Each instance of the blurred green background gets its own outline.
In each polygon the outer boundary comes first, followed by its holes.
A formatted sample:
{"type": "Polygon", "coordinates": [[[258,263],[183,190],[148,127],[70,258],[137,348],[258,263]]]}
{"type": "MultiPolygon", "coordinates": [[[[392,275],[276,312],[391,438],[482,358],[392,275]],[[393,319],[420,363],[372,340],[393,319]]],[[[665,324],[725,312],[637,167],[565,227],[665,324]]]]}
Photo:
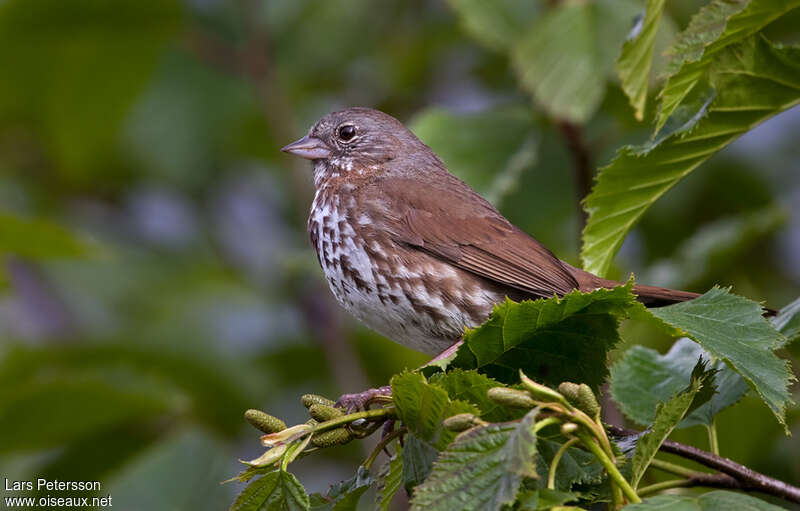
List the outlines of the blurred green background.
{"type": "MultiPolygon", "coordinates": [[[[245,408],[262,408],[292,423],[306,420],[298,396],[309,391],[332,396],[385,384],[394,372],[421,364],[425,358],[361,328],[333,302],[306,236],[305,220],[313,191],[309,164],[279,153],[279,148],[302,135],[315,120],[331,110],[354,105],[377,107],[403,120],[444,158],[450,169],[492,199],[509,218],[573,264],[578,264],[580,191],[561,122],[546,115],[519,86],[508,56],[491,41],[475,40],[464,10],[479,9],[480,2],[421,0],[344,0],[339,3],[307,0],[0,0],[0,477],[99,480],[121,510],[220,509],[228,507],[240,486],[218,484],[241,470],[236,458],[251,459],[262,453],[257,433],[240,418],[245,408]]],[[[638,281],[702,291],[715,284],[732,285],[736,292],[778,308],[800,295],[800,111],[795,108],[754,130],[707,163],[656,204],[630,236],[616,260],[616,277],[636,272],[638,281]]],[[[719,425],[722,454],[795,484],[800,483],[800,413],[788,413],[795,437],[785,437],[771,413],[756,399],[723,412],[719,425]]],[[[600,77],[599,105],[581,130],[594,167],[606,165],[620,145],[645,141],[652,125],[634,121],[628,102],[611,74],[600,77]]],[[[363,446],[350,444],[301,461],[292,467],[310,492],[351,475],[363,455],[363,446]]],[[[518,14],[504,21],[512,28],[528,26],[559,2],[505,0],[496,4],[518,14]]],[[[668,1],[667,33],[683,27],[702,2],[668,1]]],[[[793,13],[768,30],[778,41],[797,41],[800,15],[793,13]]],[[[598,17],[595,36],[619,46],[626,32],[598,17]]],[[[669,340],[628,327],[626,339],[665,350],[669,340]]],[[[644,2],[607,0],[597,2],[630,18],[644,2]]],[[[704,446],[705,431],[679,431],[677,438],[704,446]]]]}

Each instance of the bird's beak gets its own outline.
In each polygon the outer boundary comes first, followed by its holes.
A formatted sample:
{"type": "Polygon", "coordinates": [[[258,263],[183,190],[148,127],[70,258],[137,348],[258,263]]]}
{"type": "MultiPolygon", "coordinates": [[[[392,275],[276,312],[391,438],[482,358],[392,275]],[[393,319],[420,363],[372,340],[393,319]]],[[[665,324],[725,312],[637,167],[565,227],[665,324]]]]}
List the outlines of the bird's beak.
{"type": "Polygon", "coordinates": [[[331,153],[330,149],[321,139],[308,135],[282,148],[281,151],[288,153],[307,159],[312,160],[328,158],[331,153]]]}

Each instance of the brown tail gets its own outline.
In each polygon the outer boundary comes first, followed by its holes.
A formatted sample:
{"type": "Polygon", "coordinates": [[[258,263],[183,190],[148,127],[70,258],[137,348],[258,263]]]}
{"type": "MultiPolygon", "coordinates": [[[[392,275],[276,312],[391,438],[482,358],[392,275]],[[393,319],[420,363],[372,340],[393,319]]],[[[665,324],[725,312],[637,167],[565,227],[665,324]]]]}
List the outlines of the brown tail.
{"type": "MultiPolygon", "coordinates": [[[[691,300],[701,295],[697,293],[674,290],[655,286],[638,285],[634,285],[633,291],[637,296],[638,301],[649,307],[658,307],[691,300]]],[[[612,280],[605,279],[565,263],[563,263],[579,284],[579,288],[583,291],[589,291],[601,287],[610,288],[620,285],[620,283],[612,280]]]]}
{"type": "Polygon", "coordinates": [[[697,293],[682,291],[653,286],[641,285],[634,285],[633,293],[637,295],[637,300],[649,307],[658,307],[691,300],[701,295],[697,293]]]}
{"type": "MultiPolygon", "coordinates": [[[[641,285],[635,284],[632,292],[637,296],[638,301],[649,307],[659,307],[687,301],[691,300],[700,296],[698,293],[676,290],[653,286],[641,285]]],[[[621,284],[618,282],[601,278],[585,271],[565,264],[579,284],[579,288],[583,291],[589,291],[601,287],[611,288],[621,284]]],[[[778,311],[765,307],[764,316],[775,316],[778,311]]]]}

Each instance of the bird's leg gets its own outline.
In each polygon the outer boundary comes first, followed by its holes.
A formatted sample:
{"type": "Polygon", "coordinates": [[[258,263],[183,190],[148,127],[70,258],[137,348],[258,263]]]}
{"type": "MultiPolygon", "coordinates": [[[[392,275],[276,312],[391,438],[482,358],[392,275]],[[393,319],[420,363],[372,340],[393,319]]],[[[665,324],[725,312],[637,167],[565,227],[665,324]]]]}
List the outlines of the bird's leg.
{"type": "MultiPolygon", "coordinates": [[[[347,414],[359,410],[367,410],[371,404],[379,402],[391,402],[392,391],[390,386],[377,387],[358,393],[342,395],[337,401],[335,406],[345,410],[347,414]]],[[[438,361],[446,359],[452,356],[463,343],[463,339],[459,339],[458,341],[436,356],[423,366],[424,367],[438,361]]]]}
{"type": "Polygon", "coordinates": [[[335,406],[344,410],[349,414],[359,410],[367,410],[371,404],[378,402],[390,402],[392,393],[390,385],[381,387],[369,389],[359,393],[345,394],[340,397],[335,404],[335,406]]]}

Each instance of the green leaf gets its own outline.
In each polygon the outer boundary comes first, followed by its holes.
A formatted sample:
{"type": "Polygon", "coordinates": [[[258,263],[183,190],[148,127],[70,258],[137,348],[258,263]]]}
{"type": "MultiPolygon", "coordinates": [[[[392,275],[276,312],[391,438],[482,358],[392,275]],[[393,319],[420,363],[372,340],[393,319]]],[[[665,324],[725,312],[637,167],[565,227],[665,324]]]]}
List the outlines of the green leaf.
{"type": "Polygon", "coordinates": [[[487,390],[503,385],[499,382],[475,371],[467,371],[460,369],[455,369],[445,373],[437,373],[430,377],[429,382],[445,389],[451,399],[468,402],[474,405],[479,409],[481,418],[490,422],[501,422],[521,418],[525,413],[525,409],[513,409],[505,407],[488,398],[487,390]]]}
{"type": "Polygon", "coordinates": [[[778,511],[782,508],[745,494],[722,490],[716,490],[697,496],[675,495],[660,495],[648,498],[641,503],[628,505],[624,509],[628,511],[723,511],[737,510],[760,511],[778,511]]]}
{"type": "Polygon", "coordinates": [[[359,502],[362,495],[369,489],[373,482],[370,472],[360,465],[356,474],[351,478],[331,486],[326,496],[314,495],[311,504],[311,511],[356,511],[359,502]]]}
{"type": "Polygon", "coordinates": [[[230,511],[289,511],[308,510],[310,506],[310,500],[303,487],[292,474],[281,470],[275,470],[252,482],[241,492],[232,506],[230,511]]]}
{"type": "Polygon", "coordinates": [[[572,493],[559,491],[545,488],[534,490],[528,490],[521,492],[517,499],[519,507],[519,511],[542,511],[550,509],[555,506],[561,506],[571,501],[578,500],[578,497],[572,493]]]}
{"type": "Polygon", "coordinates": [[[634,26],[623,46],[622,51],[616,63],[616,69],[621,81],[622,87],[635,111],[635,116],[638,121],[643,119],[646,101],[648,84],[657,31],[663,10],[665,0],[648,0],[644,15],[636,18],[634,26]]]}
{"type": "Polygon", "coordinates": [[[445,390],[438,386],[429,384],[421,373],[404,372],[392,378],[391,383],[393,401],[397,409],[398,416],[410,431],[439,450],[444,449],[456,434],[443,428],[441,423],[447,417],[461,413],[470,413],[479,414],[479,410],[472,405],[459,401],[452,401],[445,390]]]}
{"type": "Polygon", "coordinates": [[[43,219],[30,219],[0,211],[0,255],[11,254],[31,259],[64,258],[86,256],[90,251],[88,245],[73,234],[57,224],[43,219]]]}
{"type": "MultiPolygon", "coordinates": [[[[714,371],[705,371],[705,365],[701,359],[697,364],[688,387],[665,402],[657,405],[653,423],[644,434],[639,437],[632,459],[630,482],[634,489],[636,489],[647,468],[663,443],[692,407],[704,403],[696,402],[701,388],[705,385],[707,380],[713,379],[714,371]]],[[[702,399],[708,400],[712,396],[706,392],[702,399]]]]}
{"type": "Polygon", "coordinates": [[[730,46],[741,42],[784,14],[800,5],[799,0],[714,0],[703,8],[694,16],[686,30],[679,34],[674,45],[668,52],[673,55],[667,70],[668,78],[661,93],[661,104],[656,126],[656,132],[660,130],[693,89],[703,80],[708,68],[718,57],[718,53],[730,46]]]}
{"type": "Polygon", "coordinates": [[[118,149],[117,138],[129,109],[150,79],[163,51],[180,26],[181,4],[174,0],[122,0],[109,3],[86,0],[63,2],[56,0],[13,0],[0,3],[0,59],[4,64],[4,79],[0,84],[0,118],[24,123],[28,130],[36,134],[50,161],[56,164],[62,176],[86,183],[99,174],[101,183],[109,181],[109,174],[119,170],[108,163],[118,149]]]}
{"type": "Polygon", "coordinates": [[[783,337],[763,316],[760,304],[732,294],[725,290],[716,287],[694,300],[664,307],[647,310],[674,334],[687,336],[699,343],[711,356],[722,360],[743,377],[773,411],[785,428],[785,409],[791,402],[788,387],[793,378],[788,366],[788,362],[777,357],[773,351],[783,342],[783,337]]]}
{"type": "MultiPolygon", "coordinates": [[[[602,482],[604,475],[604,468],[593,454],[576,447],[569,447],[564,453],[556,469],[555,488],[560,491],[570,491],[576,485],[596,484],[602,482]]],[[[562,446],[562,442],[540,438],[537,446],[539,453],[538,466],[549,467],[555,455],[562,446]]]]}
{"type": "Polygon", "coordinates": [[[520,107],[508,107],[499,109],[466,114],[453,114],[438,108],[427,109],[413,119],[409,128],[440,156],[447,168],[496,205],[514,188],[523,172],[530,169],[536,163],[538,135],[529,109],[520,107]]]}
{"type": "MultiPolygon", "coordinates": [[[[671,396],[679,392],[691,378],[691,372],[698,359],[709,361],[710,357],[698,344],[687,338],[682,338],[677,340],[666,355],[660,355],[657,351],[638,345],[631,347],[611,369],[610,390],[612,397],[626,416],[641,425],[653,424],[658,403],[667,401],[671,396]]],[[[711,425],[714,416],[723,409],[736,403],[747,393],[749,387],[742,377],[722,361],[717,361],[709,367],[716,371],[714,381],[717,392],[713,396],[710,401],[689,412],[677,427],[681,428],[700,424],[711,425]]]]}
{"type": "Polygon", "coordinates": [[[389,508],[394,497],[403,485],[403,472],[404,464],[401,450],[397,450],[396,454],[382,466],[377,477],[377,489],[375,501],[375,508],[381,511],[387,511],[389,508]]]}
{"type": "Polygon", "coordinates": [[[784,344],[792,342],[800,337],[800,297],[789,304],[782,308],[776,316],[772,320],[773,325],[783,334],[786,340],[784,344]]]}
{"type": "Polygon", "coordinates": [[[632,292],[632,281],[627,284],[611,289],[599,289],[590,293],[572,292],[564,296],[516,303],[509,300],[496,306],[488,321],[482,325],[465,333],[464,342],[451,364],[455,367],[478,368],[505,383],[517,381],[519,369],[523,369],[533,380],[553,385],[566,381],[586,383],[596,390],[609,374],[605,364],[607,353],[620,339],[617,329],[619,323],[637,303],[632,292]]]}
{"type": "Polygon", "coordinates": [[[536,467],[536,450],[537,440],[535,431],[533,430],[539,410],[533,409],[528,412],[517,425],[516,429],[512,431],[507,443],[506,448],[508,452],[507,458],[509,471],[520,476],[530,478],[538,478],[536,467]]]}
{"type": "Polygon", "coordinates": [[[551,116],[579,123],[585,122],[593,115],[603,98],[607,79],[613,75],[614,62],[630,25],[639,8],[635,2],[623,1],[563,2],[551,9],[532,24],[527,33],[515,45],[512,52],[512,62],[522,85],[551,116]]]}
{"type": "Polygon", "coordinates": [[[589,218],[583,233],[582,259],[585,269],[599,275],[606,275],[613,258],[630,230],[653,203],[703,162],[754,126],[800,102],[800,49],[775,47],[760,36],[751,38],[717,53],[708,70],[709,95],[700,94],[696,101],[700,106],[700,113],[686,116],[689,120],[677,127],[662,139],[641,147],[626,146],[620,150],[611,164],[601,170],[594,188],[584,204],[589,218]]]}
{"type": "Polygon", "coordinates": [[[717,40],[725,29],[728,18],[741,12],[752,0],[713,0],[701,8],[692,18],[686,29],[677,35],[673,44],[666,52],[671,58],[666,71],[670,75],[676,73],[684,63],[698,60],[703,56],[706,46],[717,40]]]}
{"type": "Polygon", "coordinates": [[[479,0],[449,0],[448,3],[458,16],[459,20],[466,31],[478,41],[490,48],[497,50],[506,50],[525,30],[533,19],[538,15],[541,8],[539,1],[500,0],[489,3],[479,0]]]}
{"type": "Polygon", "coordinates": [[[500,423],[474,428],[462,434],[444,451],[436,462],[430,475],[416,490],[412,502],[411,510],[498,510],[505,504],[513,502],[524,476],[531,477],[536,475],[534,464],[536,449],[536,439],[533,428],[536,410],[532,410],[520,423],[500,423]]]}
{"type": "Polygon", "coordinates": [[[416,487],[424,482],[430,473],[434,462],[437,458],[439,453],[436,449],[413,433],[406,434],[405,443],[402,451],[403,467],[402,475],[404,489],[411,491],[416,487]]]}

